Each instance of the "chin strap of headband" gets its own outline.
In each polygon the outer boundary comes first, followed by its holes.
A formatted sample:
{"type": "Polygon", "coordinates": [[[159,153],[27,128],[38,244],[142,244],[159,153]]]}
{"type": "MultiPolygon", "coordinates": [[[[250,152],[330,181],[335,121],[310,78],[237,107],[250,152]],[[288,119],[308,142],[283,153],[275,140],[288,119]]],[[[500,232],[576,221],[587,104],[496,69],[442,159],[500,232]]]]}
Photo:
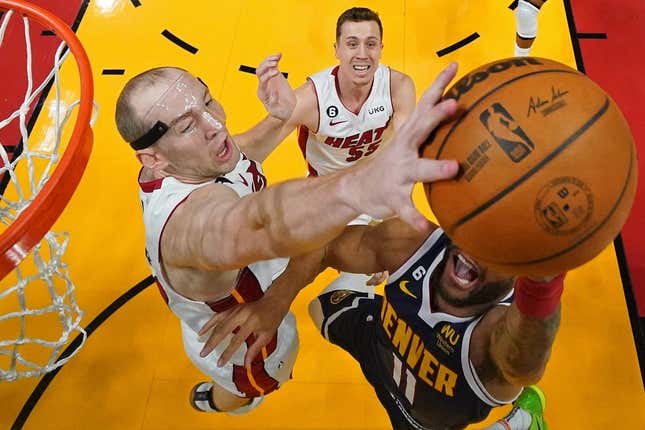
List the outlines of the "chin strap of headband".
{"type": "Polygon", "coordinates": [[[136,140],[132,142],[130,142],[130,146],[135,150],[141,150],[149,147],[159,140],[167,131],[169,127],[164,123],[160,121],[157,121],[148,132],[136,140]]]}

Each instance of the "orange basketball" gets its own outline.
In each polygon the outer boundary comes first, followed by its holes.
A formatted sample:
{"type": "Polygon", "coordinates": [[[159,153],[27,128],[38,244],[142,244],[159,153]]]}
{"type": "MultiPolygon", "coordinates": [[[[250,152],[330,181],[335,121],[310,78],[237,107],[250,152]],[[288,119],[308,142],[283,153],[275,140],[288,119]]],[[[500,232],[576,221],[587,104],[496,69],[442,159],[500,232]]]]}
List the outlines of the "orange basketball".
{"type": "Polygon", "coordinates": [[[637,185],[637,155],[630,129],[616,104],[601,88],[586,76],[563,64],[542,58],[525,57],[504,59],[480,67],[467,74],[448,90],[445,96],[458,100],[459,111],[456,117],[436,130],[423,148],[423,155],[430,158],[459,160],[460,170],[457,179],[425,185],[426,195],[432,210],[442,227],[457,246],[479,261],[498,271],[515,274],[536,275],[556,274],[583,264],[601,252],[619,233],[631,209],[637,185]]]}

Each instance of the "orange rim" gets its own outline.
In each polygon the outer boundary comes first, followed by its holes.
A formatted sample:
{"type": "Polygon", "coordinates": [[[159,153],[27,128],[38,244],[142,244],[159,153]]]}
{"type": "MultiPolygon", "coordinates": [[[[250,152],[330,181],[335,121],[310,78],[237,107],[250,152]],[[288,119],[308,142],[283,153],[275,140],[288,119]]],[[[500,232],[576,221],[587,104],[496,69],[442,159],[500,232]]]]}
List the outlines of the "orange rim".
{"type": "Polygon", "coordinates": [[[0,280],[10,272],[26,257],[29,252],[46,234],[60,215],[69,201],[80,181],[90,156],[93,139],[92,131],[89,125],[93,106],[93,81],[90,63],[86,53],[78,38],[66,23],[45,9],[27,2],[11,0],[0,0],[0,11],[12,10],[21,15],[25,15],[53,31],[60,38],[64,40],[75,58],[81,82],[80,101],[77,119],[68,146],[46,184],[30,205],[25,209],[0,237],[0,280]]]}

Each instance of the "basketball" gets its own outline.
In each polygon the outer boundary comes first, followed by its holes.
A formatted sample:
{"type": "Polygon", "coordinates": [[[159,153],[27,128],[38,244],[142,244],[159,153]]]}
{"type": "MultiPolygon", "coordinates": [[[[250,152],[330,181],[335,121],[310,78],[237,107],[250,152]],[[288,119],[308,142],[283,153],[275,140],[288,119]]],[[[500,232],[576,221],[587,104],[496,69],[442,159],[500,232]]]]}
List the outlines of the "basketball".
{"type": "Polygon", "coordinates": [[[425,185],[426,197],[440,225],[455,244],[472,257],[496,271],[521,275],[549,275],[563,272],[585,263],[601,252],[619,233],[630,211],[635,196],[637,180],[637,156],[633,138],[628,125],[618,107],[605,91],[583,74],[561,63],[541,58],[521,57],[501,60],[480,67],[467,74],[447,91],[445,97],[457,99],[458,111],[454,118],[440,126],[430,137],[422,149],[423,156],[438,159],[456,159],[461,167],[455,179],[425,185]]]}

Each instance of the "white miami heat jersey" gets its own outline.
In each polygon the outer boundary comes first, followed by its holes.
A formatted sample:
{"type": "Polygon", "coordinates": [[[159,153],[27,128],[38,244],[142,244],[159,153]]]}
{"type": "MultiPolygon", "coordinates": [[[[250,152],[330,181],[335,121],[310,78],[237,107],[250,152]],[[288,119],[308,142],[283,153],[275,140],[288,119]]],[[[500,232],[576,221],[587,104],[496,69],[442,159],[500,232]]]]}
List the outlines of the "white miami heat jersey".
{"type": "MultiPolygon", "coordinates": [[[[160,242],[164,227],[171,214],[188,196],[192,191],[211,183],[185,184],[172,177],[147,182],[140,182],[140,198],[142,203],[146,238],[146,254],[161,293],[171,310],[181,319],[184,344],[188,356],[201,370],[230,391],[239,396],[256,397],[269,393],[289,378],[298,350],[298,338],[294,316],[290,313],[284,318],[274,339],[263,349],[261,357],[255,361],[249,371],[243,366],[246,344],[238,350],[231,361],[221,369],[215,364],[229,341],[222,342],[207,358],[200,357],[199,353],[206,339],[201,339],[197,334],[201,327],[217,312],[221,312],[238,303],[257,300],[286,267],[289,259],[281,258],[257,262],[240,269],[234,291],[226,298],[213,302],[191,300],[177,293],[171,286],[162,269],[160,258],[160,242]]],[[[264,188],[267,183],[260,165],[241,154],[240,159],[232,171],[211,181],[230,187],[241,197],[264,188]]]]}
{"type": "Polygon", "coordinates": [[[357,114],[353,113],[344,106],[339,97],[337,83],[338,66],[331,67],[309,77],[314,86],[318,101],[319,119],[318,130],[315,132],[302,125],[298,131],[299,145],[308,164],[310,175],[325,175],[348,167],[355,163],[369,158],[390,139],[393,128],[392,120],[393,110],[390,86],[390,68],[380,64],[375,73],[369,96],[357,114]]]}

